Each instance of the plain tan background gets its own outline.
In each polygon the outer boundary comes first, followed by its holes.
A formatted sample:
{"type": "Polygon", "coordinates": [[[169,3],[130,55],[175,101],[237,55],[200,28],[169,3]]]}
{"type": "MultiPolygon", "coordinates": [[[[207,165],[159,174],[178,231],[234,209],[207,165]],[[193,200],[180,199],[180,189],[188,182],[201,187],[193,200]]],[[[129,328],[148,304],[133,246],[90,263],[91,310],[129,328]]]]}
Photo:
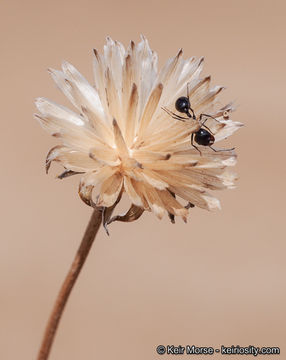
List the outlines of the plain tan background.
{"type": "MultiPolygon", "coordinates": [[[[209,213],[195,208],[187,225],[179,221],[174,227],[166,219],[161,222],[148,213],[137,222],[129,224],[119,223],[112,225],[110,238],[101,230],[64,314],[50,360],[170,359],[175,357],[157,355],[154,348],[160,344],[211,346],[232,345],[280,346],[282,354],[267,359],[285,358],[286,347],[285,220],[285,68],[286,64],[285,37],[285,1],[244,1],[222,0],[210,1],[129,0],[79,1],[1,0],[0,37],[1,41],[1,218],[0,269],[0,358],[4,360],[17,359],[26,360],[35,359],[46,321],[59,288],[77,248],[91,210],[79,200],[77,193],[78,179],[54,180],[60,168],[54,167],[48,177],[44,171],[45,154],[56,143],[32,118],[34,97],[44,96],[66,105],[66,100],[55,87],[46,71],[48,67],[59,68],[62,59],[70,61],[92,81],[91,51],[94,46],[101,51],[107,34],[127,45],[130,39],[138,41],[140,32],[145,34],[160,57],[161,64],[183,47],[185,57],[205,55],[205,75],[212,73],[214,84],[224,84],[228,89],[221,98],[226,101],[234,99],[240,105],[233,119],[246,123],[245,127],[232,137],[231,145],[236,146],[239,157],[237,171],[240,177],[237,189],[217,194],[222,202],[222,212],[209,213]]],[[[225,358],[215,354],[214,359],[225,358]]]]}

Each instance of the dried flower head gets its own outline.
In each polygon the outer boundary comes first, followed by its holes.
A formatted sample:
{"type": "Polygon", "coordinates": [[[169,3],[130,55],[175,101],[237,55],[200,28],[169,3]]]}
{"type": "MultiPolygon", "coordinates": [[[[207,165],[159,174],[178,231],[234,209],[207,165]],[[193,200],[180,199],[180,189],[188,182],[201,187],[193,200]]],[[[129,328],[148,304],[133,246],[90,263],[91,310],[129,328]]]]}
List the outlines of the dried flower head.
{"type": "Polygon", "coordinates": [[[47,172],[53,160],[62,164],[66,171],[57,177],[62,178],[75,174],[81,174],[79,189],[79,195],[86,204],[102,208],[104,225],[114,220],[129,221],[137,219],[146,210],[153,211],[160,220],[166,212],[173,223],[176,215],[186,220],[190,207],[196,206],[206,209],[220,208],[219,201],[206,191],[233,187],[235,175],[226,169],[236,163],[235,151],[224,151],[216,152],[208,147],[200,146],[201,153],[191,145],[191,135],[198,130],[198,122],[192,119],[184,122],[173,119],[162,107],[174,112],[176,99],[180,96],[186,96],[187,84],[189,89],[189,97],[195,114],[209,113],[213,118],[208,118],[207,127],[215,137],[215,142],[226,138],[241,126],[241,123],[230,121],[229,116],[233,109],[232,103],[222,107],[217,107],[217,97],[223,87],[210,87],[210,76],[200,78],[204,58],[183,59],[181,49],[158,73],[157,66],[157,54],[151,50],[146,39],[142,37],[141,42],[136,45],[132,41],[126,50],[121,43],[108,38],[102,55],[95,50],[93,59],[95,86],[91,86],[83,76],[70,64],[64,61],[61,71],[50,69],[50,73],[57,85],[75,107],[74,112],[45,98],[37,98],[36,105],[41,114],[35,115],[44,128],[54,136],[60,139],[62,144],[51,149],[47,155],[46,166],[47,172]],[[126,215],[111,217],[112,211],[120,199],[123,192],[127,193],[131,202],[131,206],[126,215]]]}

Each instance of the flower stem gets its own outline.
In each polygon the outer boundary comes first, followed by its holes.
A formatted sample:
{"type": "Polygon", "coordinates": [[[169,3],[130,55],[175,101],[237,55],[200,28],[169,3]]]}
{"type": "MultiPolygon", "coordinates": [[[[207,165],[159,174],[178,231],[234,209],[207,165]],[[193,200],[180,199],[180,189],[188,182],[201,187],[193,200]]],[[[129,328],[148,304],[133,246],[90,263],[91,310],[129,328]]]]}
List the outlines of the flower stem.
{"type": "Polygon", "coordinates": [[[40,350],[38,354],[37,360],[47,360],[53,343],[56,332],[66,304],[72,289],[85,262],[90,250],[101,223],[102,217],[102,213],[99,209],[94,209],[91,217],[83,237],[82,241],[62,286],[59,293],[55,303],[47,325],[41,346],[40,350]]]}

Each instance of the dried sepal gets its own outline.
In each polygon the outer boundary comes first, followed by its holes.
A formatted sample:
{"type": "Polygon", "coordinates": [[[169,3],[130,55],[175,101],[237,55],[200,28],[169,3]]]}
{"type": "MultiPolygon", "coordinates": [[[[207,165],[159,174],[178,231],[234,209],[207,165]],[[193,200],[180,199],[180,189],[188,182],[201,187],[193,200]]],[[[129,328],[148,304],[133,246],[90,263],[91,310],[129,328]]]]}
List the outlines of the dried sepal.
{"type": "Polygon", "coordinates": [[[82,174],[82,172],[77,172],[70,170],[65,170],[65,171],[61,173],[61,174],[56,177],[59,179],[63,179],[67,177],[69,177],[75,175],[82,174]]]}
{"type": "Polygon", "coordinates": [[[115,221],[127,222],[131,222],[137,220],[143,213],[145,211],[144,208],[132,204],[129,210],[123,215],[117,215],[113,217],[109,220],[107,224],[110,224],[115,221]]]}
{"type": "Polygon", "coordinates": [[[93,185],[85,185],[84,182],[81,181],[79,185],[79,190],[78,192],[81,199],[84,203],[92,207],[94,207],[96,206],[92,199],[92,194],[94,187],[93,185]]]}
{"type": "Polygon", "coordinates": [[[120,201],[122,196],[123,191],[121,189],[121,191],[119,194],[117,199],[113,205],[109,207],[103,207],[102,210],[102,223],[105,230],[107,234],[108,235],[109,235],[109,231],[107,226],[110,222],[110,219],[114,210],[116,206],[120,201]]]}
{"type": "Polygon", "coordinates": [[[58,150],[63,148],[64,147],[60,145],[54,146],[56,147],[51,148],[46,157],[45,166],[46,173],[48,174],[51,164],[54,160],[55,162],[58,154],[58,150]]]}

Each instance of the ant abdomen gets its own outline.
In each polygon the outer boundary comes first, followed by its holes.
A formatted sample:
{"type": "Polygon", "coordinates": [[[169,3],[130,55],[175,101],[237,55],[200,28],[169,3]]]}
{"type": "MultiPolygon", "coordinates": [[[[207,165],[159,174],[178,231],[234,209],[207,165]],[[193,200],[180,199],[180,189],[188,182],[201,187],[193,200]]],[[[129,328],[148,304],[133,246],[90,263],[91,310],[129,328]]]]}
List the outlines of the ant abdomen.
{"type": "Polygon", "coordinates": [[[210,146],[211,145],[215,142],[215,138],[214,137],[208,130],[201,128],[195,133],[194,139],[198,145],[206,146],[210,146]]]}

